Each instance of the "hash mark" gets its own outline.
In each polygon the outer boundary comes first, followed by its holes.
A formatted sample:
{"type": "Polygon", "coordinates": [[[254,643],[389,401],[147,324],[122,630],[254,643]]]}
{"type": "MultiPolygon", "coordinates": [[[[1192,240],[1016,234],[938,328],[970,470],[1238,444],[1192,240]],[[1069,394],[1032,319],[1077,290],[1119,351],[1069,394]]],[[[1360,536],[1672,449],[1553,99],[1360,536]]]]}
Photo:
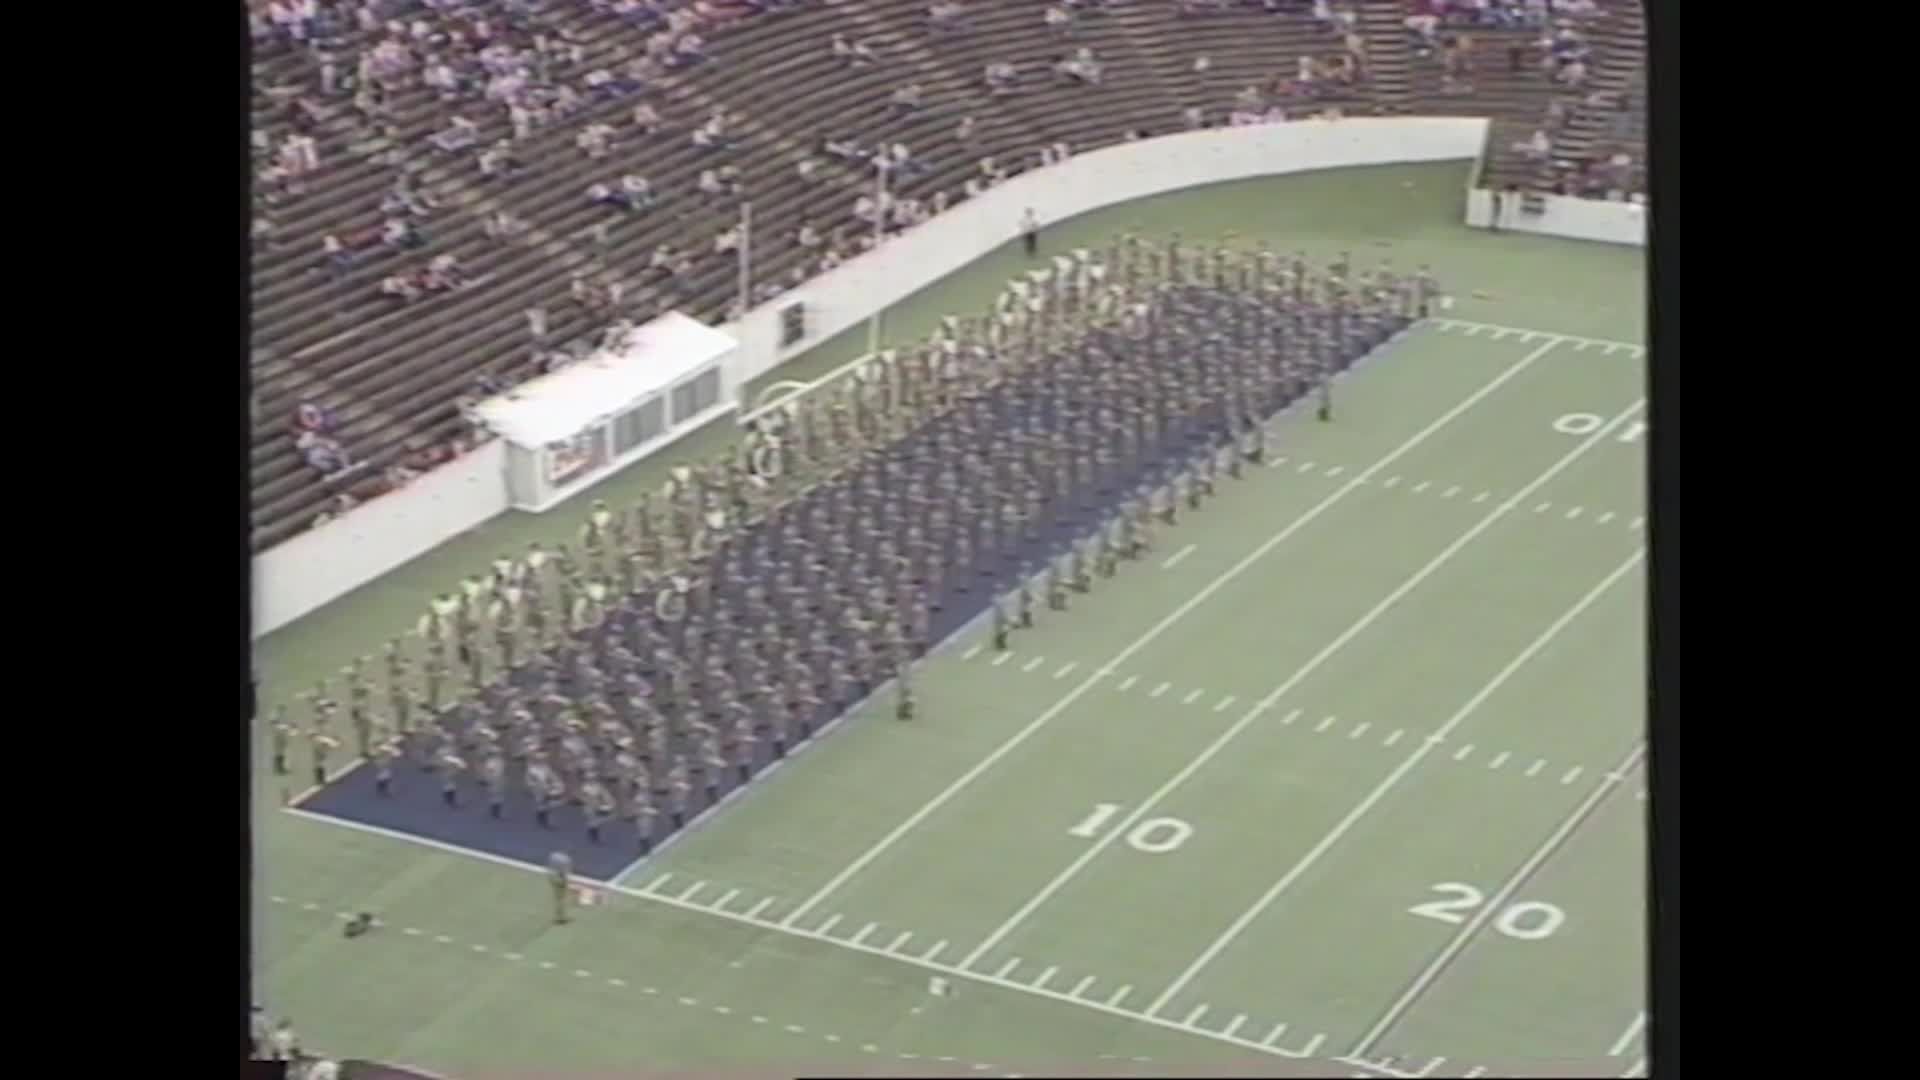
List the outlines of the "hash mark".
{"type": "Polygon", "coordinates": [[[1235,1032],[1246,1022],[1247,1018],[1246,1014],[1240,1014],[1220,1033],[1223,1038],[1232,1038],[1235,1032]]]}
{"type": "Polygon", "coordinates": [[[887,951],[892,952],[897,952],[912,936],[911,932],[907,931],[903,931],[889,946],[887,951]]]}
{"type": "Polygon", "coordinates": [[[671,873],[666,873],[654,881],[642,891],[650,894],[654,894],[668,882],[674,875],[671,873]]]}
{"type": "Polygon", "coordinates": [[[999,666],[1012,658],[1012,652],[1002,651],[992,662],[992,666],[999,666]]]}
{"type": "Polygon", "coordinates": [[[1543,501],[1534,508],[1534,513],[1543,513],[1550,508],[1551,504],[1552,503],[1543,501]]]}
{"type": "Polygon", "coordinates": [[[828,935],[832,928],[841,921],[843,916],[839,914],[834,914],[818,927],[815,932],[817,935],[824,936],[828,935]]]}
{"type": "Polygon", "coordinates": [[[1128,995],[1132,989],[1131,984],[1122,986],[1108,999],[1107,1004],[1109,1008],[1118,1008],[1120,1004],[1128,995]]]}
{"type": "Polygon", "coordinates": [[[1182,701],[1182,705],[1190,705],[1205,693],[1203,690],[1195,689],[1188,694],[1182,701]]]}
{"type": "Polygon", "coordinates": [[[1577,765],[1564,774],[1560,781],[1563,785],[1573,783],[1578,776],[1582,773],[1583,768],[1577,765]]]}
{"type": "Polygon", "coordinates": [[[1312,471],[1317,463],[1309,461],[1301,464],[1298,468],[1298,472],[1303,474],[1312,471]]]}
{"type": "Polygon", "coordinates": [[[1617,515],[1611,511],[1606,511],[1596,520],[1600,524],[1605,524],[1617,515]]]}
{"type": "Polygon", "coordinates": [[[727,904],[739,894],[740,889],[736,888],[727,892],[717,901],[711,906],[716,910],[724,910],[727,904]]]}
{"type": "Polygon", "coordinates": [[[1263,1046],[1271,1046],[1285,1031],[1288,1025],[1283,1022],[1276,1025],[1262,1043],[1263,1046]]]}
{"type": "Polygon", "coordinates": [[[1088,975],[1081,980],[1068,995],[1078,999],[1090,985],[1096,981],[1094,976],[1088,975]]]}
{"type": "Polygon", "coordinates": [[[1033,671],[1044,663],[1044,657],[1036,656],[1025,664],[1022,669],[1025,672],[1029,673],[1033,671]]]}
{"type": "Polygon", "coordinates": [[[1425,491],[1430,486],[1430,482],[1426,481],[1422,481],[1413,487],[1412,491],[1417,494],[1425,491]]]}
{"type": "Polygon", "coordinates": [[[936,943],[927,953],[922,956],[922,960],[929,963],[933,962],[938,955],[948,946],[947,940],[941,940],[936,943]]]}
{"type": "Polygon", "coordinates": [[[1328,714],[1315,728],[1316,733],[1323,733],[1337,722],[1337,717],[1328,714]]]}
{"type": "Polygon", "coordinates": [[[1005,979],[1009,973],[1017,969],[1020,963],[1020,957],[1009,958],[1009,960],[996,975],[996,978],[1005,979]]]}
{"type": "Polygon", "coordinates": [[[1069,662],[1055,673],[1054,678],[1059,679],[1065,678],[1070,673],[1077,668],[1077,662],[1069,662]]]}
{"type": "Polygon", "coordinates": [[[1472,502],[1479,503],[1486,501],[1491,496],[1491,492],[1483,490],[1475,496],[1472,502]]]}
{"type": "Polygon", "coordinates": [[[1194,1027],[1201,1016],[1208,1010],[1209,1006],[1205,1004],[1201,1004],[1192,1011],[1184,1023],[1185,1027],[1194,1027]]]}
{"type": "Polygon", "coordinates": [[[1446,489],[1442,494],[1442,498],[1450,498],[1459,493],[1461,489],[1460,485],[1455,485],[1446,489]]]}
{"type": "Polygon", "coordinates": [[[1326,471],[1327,477],[1336,477],[1344,471],[1344,466],[1335,465],[1330,467],[1326,471]]]}
{"type": "Polygon", "coordinates": [[[1117,690],[1123,692],[1129,690],[1137,681],[1139,677],[1136,675],[1129,676],[1118,685],[1117,690]]]}
{"type": "Polygon", "coordinates": [[[1390,747],[1396,744],[1403,737],[1405,733],[1404,729],[1397,729],[1388,735],[1384,742],[1385,746],[1390,747]]]}
{"type": "Polygon", "coordinates": [[[1629,524],[1630,529],[1638,530],[1644,526],[1645,522],[1644,516],[1636,516],[1629,524]]]}
{"type": "Polygon", "coordinates": [[[961,661],[970,661],[982,651],[983,645],[979,643],[975,643],[962,654],[961,661]]]}
{"type": "Polygon", "coordinates": [[[1584,508],[1580,506],[1576,506],[1569,509],[1565,514],[1565,518],[1569,520],[1576,519],[1584,512],[1584,508]]]}
{"type": "Polygon", "coordinates": [[[1217,703],[1213,711],[1217,713],[1224,711],[1231,706],[1236,699],[1234,696],[1229,695],[1217,703]]]}
{"type": "Polygon", "coordinates": [[[1464,761],[1472,752],[1474,748],[1474,744],[1465,744],[1459,748],[1453,756],[1455,761],[1464,761]]]}
{"type": "Polygon", "coordinates": [[[1032,985],[1036,989],[1042,989],[1045,985],[1057,972],[1057,966],[1050,966],[1042,972],[1032,985]]]}
{"type": "Polygon", "coordinates": [[[1349,739],[1356,739],[1361,738],[1370,727],[1370,722],[1362,722],[1353,729],[1349,735],[1349,739]]]}
{"type": "Polygon", "coordinates": [[[1530,778],[1534,776],[1542,770],[1546,764],[1546,759],[1537,759],[1535,763],[1526,771],[1525,775],[1530,778]]]}
{"type": "Polygon", "coordinates": [[[1297,720],[1302,713],[1302,709],[1296,708],[1284,716],[1282,720],[1283,724],[1291,725],[1297,720]]]}
{"type": "Polygon", "coordinates": [[[858,945],[862,943],[866,937],[874,931],[877,927],[877,923],[870,922],[863,927],[850,941],[851,944],[858,945]]]}
{"type": "Polygon", "coordinates": [[[1399,484],[1401,477],[1397,475],[1390,477],[1384,484],[1384,486],[1390,488],[1395,487],[1399,484]]]}
{"type": "Polygon", "coordinates": [[[1499,769],[1511,756],[1510,752],[1502,751],[1496,757],[1492,759],[1488,767],[1491,769],[1499,769]]]}
{"type": "Polygon", "coordinates": [[[769,897],[763,899],[752,909],[747,914],[747,918],[752,919],[758,918],[762,912],[774,902],[773,898],[769,897]]]}
{"type": "Polygon", "coordinates": [[[708,883],[703,880],[695,882],[677,898],[682,902],[689,902],[693,896],[706,887],[708,883]]]}
{"type": "Polygon", "coordinates": [[[1172,685],[1168,682],[1162,682],[1150,695],[1150,697],[1157,698],[1163,695],[1172,685]]]}

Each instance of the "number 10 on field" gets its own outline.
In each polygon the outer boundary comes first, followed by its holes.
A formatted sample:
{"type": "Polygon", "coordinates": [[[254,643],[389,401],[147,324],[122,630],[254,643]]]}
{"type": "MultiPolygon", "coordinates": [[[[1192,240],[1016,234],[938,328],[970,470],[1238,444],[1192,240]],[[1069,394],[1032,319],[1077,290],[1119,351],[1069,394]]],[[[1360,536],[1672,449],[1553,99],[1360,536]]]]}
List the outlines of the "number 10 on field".
{"type": "MultiPolygon", "coordinates": [[[[1192,825],[1174,817],[1160,816],[1136,822],[1125,834],[1126,842],[1136,850],[1150,854],[1164,854],[1175,850],[1184,844],[1193,832],[1192,825]]],[[[1096,805],[1088,816],[1068,830],[1069,835],[1090,839],[1099,839],[1108,823],[1123,808],[1118,804],[1101,803],[1096,805]]]]}

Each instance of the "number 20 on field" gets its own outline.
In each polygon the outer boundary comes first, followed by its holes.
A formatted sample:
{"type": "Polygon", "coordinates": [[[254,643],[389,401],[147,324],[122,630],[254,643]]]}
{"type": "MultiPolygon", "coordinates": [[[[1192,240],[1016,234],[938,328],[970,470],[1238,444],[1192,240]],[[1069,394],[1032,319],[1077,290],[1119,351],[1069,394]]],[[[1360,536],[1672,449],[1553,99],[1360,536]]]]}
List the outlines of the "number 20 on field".
{"type": "MultiPolygon", "coordinates": [[[[1191,825],[1177,818],[1163,816],[1143,820],[1133,825],[1125,835],[1126,842],[1136,850],[1151,854],[1163,854],[1175,850],[1184,844],[1194,831],[1191,825]]],[[[1121,808],[1119,804],[1097,804],[1091,813],[1079,823],[1068,830],[1069,835],[1090,839],[1099,838],[1103,827],[1121,808]]]]}
{"type": "MultiPolygon", "coordinates": [[[[1565,921],[1565,911],[1551,904],[1534,901],[1511,903],[1500,910],[1493,920],[1494,929],[1506,936],[1521,940],[1540,940],[1551,936],[1565,921]]],[[[1461,883],[1440,883],[1430,887],[1430,892],[1448,895],[1450,899],[1434,900],[1408,908],[1409,913],[1453,924],[1465,923],[1469,912],[1483,907],[1486,897],[1477,887],[1461,883]]]]}

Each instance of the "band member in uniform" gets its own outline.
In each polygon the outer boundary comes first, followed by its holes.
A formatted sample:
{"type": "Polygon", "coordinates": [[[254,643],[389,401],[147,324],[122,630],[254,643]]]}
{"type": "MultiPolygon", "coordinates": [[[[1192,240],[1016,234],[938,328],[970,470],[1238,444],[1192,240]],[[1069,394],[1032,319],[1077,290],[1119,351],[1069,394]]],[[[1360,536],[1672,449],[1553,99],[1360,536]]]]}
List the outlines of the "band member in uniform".
{"type": "Polygon", "coordinates": [[[327,782],[326,761],[331,751],[338,748],[341,743],[317,725],[309,733],[313,762],[313,777],[315,786],[324,786],[327,782]]]}
{"type": "Polygon", "coordinates": [[[288,776],[287,754],[291,740],[297,735],[297,729],[287,718],[285,705],[276,706],[271,728],[273,772],[279,776],[288,776]]]}
{"type": "Polygon", "coordinates": [[[457,785],[459,777],[467,768],[466,762],[450,747],[438,755],[436,763],[442,778],[442,796],[444,804],[450,807],[457,806],[457,785]]]}
{"type": "Polygon", "coordinates": [[[486,756],[481,764],[480,778],[487,796],[489,817],[495,820],[503,819],[504,794],[506,783],[506,762],[502,754],[496,749],[486,756]]]}
{"type": "Polygon", "coordinates": [[[390,738],[377,744],[373,749],[372,757],[375,768],[376,790],[382,796],[390,795],[393,762],[401,756],[402,748],[397,738],[390,738]]]}

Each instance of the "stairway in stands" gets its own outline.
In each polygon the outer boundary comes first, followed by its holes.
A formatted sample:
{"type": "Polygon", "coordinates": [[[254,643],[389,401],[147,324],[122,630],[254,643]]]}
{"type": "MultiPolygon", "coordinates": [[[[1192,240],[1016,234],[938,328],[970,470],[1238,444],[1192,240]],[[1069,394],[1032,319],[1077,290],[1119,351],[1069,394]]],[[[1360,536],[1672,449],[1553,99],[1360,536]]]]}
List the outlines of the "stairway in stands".
{"type": "MultiPolygon", "coordinates": [[[[1557,162],[1582,162],[1591,158],[1606,138],[1623,103],[1644,110],[1645,101],[1625,101],[1645,67],[1645,17],[1639,2],[1609,4],[1604,20],[1592,33],[1593,63],[1586,84],[1578,98],[1569,101],[1568,119],[1556,135],[1553,158],[1557,162]]],[[[1522,211],[1531,214],[1544,212],[1546,193],[1553,188],[1554,164],[1544,163],[1522,199],[1522,211]]]]}
{"type": "Polygon", "coordinates": [[[1406,12],[1403,0],[1363,0],[1359,7],[1359,28],[1366,42],[1368,68],[1378,112],[1384,115],[1404,115],[1414,112],[1413,60],[1405,24],[1406,12]]]}

